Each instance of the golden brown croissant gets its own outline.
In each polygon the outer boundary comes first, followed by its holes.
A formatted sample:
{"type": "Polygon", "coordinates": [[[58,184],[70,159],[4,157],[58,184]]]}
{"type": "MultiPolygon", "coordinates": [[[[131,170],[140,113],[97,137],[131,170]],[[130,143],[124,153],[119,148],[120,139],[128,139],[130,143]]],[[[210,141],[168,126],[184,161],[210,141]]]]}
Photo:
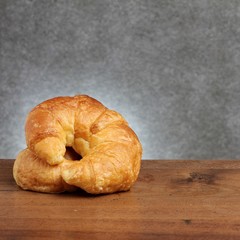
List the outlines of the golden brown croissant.
{"type": "Polygon", "coordinates": [[[98,101],[86,95],[80,95],[73,97],[59,97],[48,100],[38,105],[28,114],[26,122],[25,129],[27,148],[19,153],[14,164],[13,171],[14,178],[17,184],[24,189],[42,192],[52,192],[75,191],[78,187],[90,193],[96,194],[103,193],[110,193],[129,190],[138,177],[141,163],[142,151],[142,146],[136,135],[122,116],[115,111],[108,109],[98,101]],[[77,153],[82,156],[82,160],[78,161],[80,157],[75,154],[77,153]],[[76,152],[70,151],[72,147],[76,152]]]}

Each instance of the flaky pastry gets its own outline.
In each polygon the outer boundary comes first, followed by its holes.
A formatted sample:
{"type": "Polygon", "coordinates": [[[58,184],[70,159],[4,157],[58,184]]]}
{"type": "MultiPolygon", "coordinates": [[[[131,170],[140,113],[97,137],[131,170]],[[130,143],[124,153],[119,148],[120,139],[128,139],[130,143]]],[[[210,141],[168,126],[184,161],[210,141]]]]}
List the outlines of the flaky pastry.
{"type": "Polygon", "coordinates": [[[123,117],[118,113],[105,107],[104,105],[95,99],[85,95],[80,95],[72,97],[57,97],[43,102],[35,107],[28,115],[26,120],[25,131],[27,148],[19,153],[14,163],[13,175],[16,182],[22,189],[43,192],[52,192],[50,193],[69,191],[74,191],[80,188],[91,194],[110,193],[129,190],[133,184],[137,179],[140,169],[142,153],[142,147],[139,139],[123,117]]]}

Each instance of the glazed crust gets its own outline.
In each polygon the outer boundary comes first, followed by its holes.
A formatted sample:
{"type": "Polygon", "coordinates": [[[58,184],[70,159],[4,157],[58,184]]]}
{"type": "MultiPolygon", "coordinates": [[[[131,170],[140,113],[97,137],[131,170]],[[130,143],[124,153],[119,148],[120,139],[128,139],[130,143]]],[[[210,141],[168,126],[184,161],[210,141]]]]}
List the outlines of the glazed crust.
{"type": "Polygon", "coordinates": [[[16,183],[24,189],[42,192],[54,192],[73,191],[79,188],[93,194],[106,193],[110,193],[129,190],[137,178],[140,170],[142,151],[142,147],[139,139],[123,117],[115,111],[107,109],[105,106],[95,99],[85,95],[80,95],[73,97],[59,97],[48,100],[36,106],[28,115],[26,121],[25,129],[27,148],[19,153],[14,164],[13,173],[16,183]],[[70,151],[71,148],[83,158],[79,161],[74,161],[77,156],[70,151]]]}

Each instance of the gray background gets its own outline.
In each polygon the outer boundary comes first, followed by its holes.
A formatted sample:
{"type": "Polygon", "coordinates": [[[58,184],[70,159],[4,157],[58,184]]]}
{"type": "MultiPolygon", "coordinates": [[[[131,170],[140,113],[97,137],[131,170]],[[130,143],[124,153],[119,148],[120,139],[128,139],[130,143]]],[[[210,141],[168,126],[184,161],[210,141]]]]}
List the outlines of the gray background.
{"type": "Polygon", "coordinates": [[[188,0],[165,0],[147,1],[130,0],[122,1],[98,0],[94,1],[28,0],[0,0],[1,20],[1,50],[0,79],[1,83],[0,104],[1,158],[14,158],[19,151],[25,147],[24,132],[24,123],[27,112],[34,106],[44,100],[58,95],[74,95],[80,93],[88,94],[104,103],[108,107],[114,109],[123,114],[138,135],[143,145],[145,159],[240,159],[240,1],[226,0],[188,0]]]}

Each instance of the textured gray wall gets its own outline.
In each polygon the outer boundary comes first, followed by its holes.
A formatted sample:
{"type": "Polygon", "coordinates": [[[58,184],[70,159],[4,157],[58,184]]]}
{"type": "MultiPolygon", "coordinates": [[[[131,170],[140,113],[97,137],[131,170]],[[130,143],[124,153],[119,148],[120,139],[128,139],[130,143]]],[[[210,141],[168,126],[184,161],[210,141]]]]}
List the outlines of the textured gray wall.
{"type": "Polygon", "coordinates": [[[178,0],[159,0],[151,1],[129,0],[123,1],[106,0],[86,1],[38,0],[0,0],[1,22],[1,50],[0,79],[1,83],[0,104],[1,158],[14,158],[19,150],[25,147],[24,132],[24,121],[27,113],[33,106],[46,99],[60,95],[74,95],[80,93],[88,94],[98,99],[108,107],[116,110],[123,114],[138,135],[144,147],[144,158],[180,159],[184,158],[191,159],[236,159],[240,158],[240,1],[226,0],[178,0]]]}

